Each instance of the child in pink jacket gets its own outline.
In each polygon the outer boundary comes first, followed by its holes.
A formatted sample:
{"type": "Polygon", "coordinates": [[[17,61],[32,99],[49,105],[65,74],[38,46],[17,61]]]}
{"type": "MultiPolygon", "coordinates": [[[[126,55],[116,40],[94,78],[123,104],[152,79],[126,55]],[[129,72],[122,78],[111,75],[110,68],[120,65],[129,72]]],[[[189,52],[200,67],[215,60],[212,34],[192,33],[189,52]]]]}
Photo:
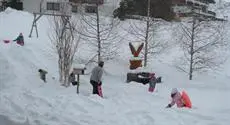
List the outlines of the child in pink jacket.
{"type": "Polygon", "coordinates": [[[150,73],[149,76],[150,79],[149,84],[149,92],[154,92],[156,86],[157,80],[155,76],[155,73],[150,73]]]}
{"type": "Polygon", "coordinates": [[[179,91],[175,88],[173,88],[171,92],[171,94],[172,100],[170,104],[167,104],[169,105],[165,108],[170,108],[175,104],[177,104],[177,107],[180,108],[185,107],[185,105],[182,99],[182,97],[179,91]]]}

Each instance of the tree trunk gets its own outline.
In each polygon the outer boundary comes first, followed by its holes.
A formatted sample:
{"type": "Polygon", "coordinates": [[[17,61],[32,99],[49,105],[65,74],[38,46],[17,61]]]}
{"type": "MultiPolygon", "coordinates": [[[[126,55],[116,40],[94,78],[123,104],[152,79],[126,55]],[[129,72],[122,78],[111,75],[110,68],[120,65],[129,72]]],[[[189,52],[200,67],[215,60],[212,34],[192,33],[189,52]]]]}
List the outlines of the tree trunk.
{"type": "Polygon", "coordinates": [[[100,28],[99,24],[100,26],[99,22],[100,20],[99,19],[99,15],[98,2],[96,5],[97,9],[96,13],[97,19],[97,35],[98,49],[98,64],[101,60],[101,46],[100,33],[100,28]]]}
{"type": "Polygon", "coordinates": [[[193,19],[192,28],[191,41],[190,56],[190,63],[189,76],[189,80],[192,80],[193,70],[193,63],[194,59],[193,61],[194,49],[194,36],[195,28],[196,20],[194,16],[193,19]]]}
{"type": "MultiPolygon", "coordinates": [[[[63,80],[63,76],[62,78],[63,74],[62,76],[63,72],[63,68],[62,61],[61,50],[58,50],[59,52],[58,51],[59,55],[58,63],[59,67],[59,82],[61,82],[62,84],[63,80]]],[[[59,46],[60,46],[60,45],[59,44],[59,46]]]]}
{"type": "Polygon", "coordinates": [[[148,0],[148,6],[147,10],[148,8],[147,13],[147,20],[146,29],[145,44],[144,61],[144,67],[148,66],[147,65],[148,57],[148,42],[149,34],[150,20],[150,0],[148,0]]]}

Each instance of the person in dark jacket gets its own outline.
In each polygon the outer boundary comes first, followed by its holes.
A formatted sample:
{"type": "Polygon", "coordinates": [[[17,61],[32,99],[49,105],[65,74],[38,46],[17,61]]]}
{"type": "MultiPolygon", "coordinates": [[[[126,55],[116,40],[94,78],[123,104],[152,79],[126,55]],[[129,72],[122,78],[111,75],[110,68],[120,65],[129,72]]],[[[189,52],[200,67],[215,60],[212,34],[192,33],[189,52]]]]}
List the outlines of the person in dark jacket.
{"type": "Polygon", "coordinates": [[[16,43],[22,46],[24,46],[24,38],[22,33],[20,33],[18,37],[14,40],[12,40],[18,42],[16,43]]]}
{"type": "Polygon", "coordinates": [[[97,64],[99,65],[97,66],[93,69],[91,73],[92,73],[90,78],[90,82],[93,87],[93,94],[98,94],[99,96],[98,87],[98,86],[102,84],[101,78],[102,80],[103,70],[104,63],[105,62],[101,61],[97,64]]]}
{"type": "Polygon", "coordinates": [[[39,69],[38,72],[40,73],[40,77],[46,84],[46,75],[48,72],[42,69],[39,69]]]}

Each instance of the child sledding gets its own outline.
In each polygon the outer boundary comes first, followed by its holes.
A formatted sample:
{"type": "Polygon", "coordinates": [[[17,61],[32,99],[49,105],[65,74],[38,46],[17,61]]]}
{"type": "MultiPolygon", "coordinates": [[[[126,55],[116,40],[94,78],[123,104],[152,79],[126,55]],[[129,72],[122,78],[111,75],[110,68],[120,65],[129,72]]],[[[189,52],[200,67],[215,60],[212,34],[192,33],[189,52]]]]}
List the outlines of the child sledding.
{"type": "Polygon", "coordinates": [[[22,33],[20,33],[18,37],[14,40],[12,41],[16,41],[16,43],[22,46],[24,46],[24,38],[22,33]]]}
{"type": "MultiPolygon", "coordinates": [[[[21,46],[24,46],[25,42],[24,44],[24,38],[22,33],[21,32],[17,38],[13,40],[13,42],[17,42],[15,43],[21,46]]],[[[11,42],[12,40],[3,40],[3,42],[7,44],[11,42]]]]}
{"type": "Polygon", "coordinates": [[[178,108],[187,107],[187,108],[191,108],[192,106],[192,104],[189,97],[185,91],[182,91],[182,95],[176,88],[173,88],[171,92],[171,96],[172,100],[171,103],[166,106],[166,108],[171,108],[172,106],[176,104],[178,108]]]}

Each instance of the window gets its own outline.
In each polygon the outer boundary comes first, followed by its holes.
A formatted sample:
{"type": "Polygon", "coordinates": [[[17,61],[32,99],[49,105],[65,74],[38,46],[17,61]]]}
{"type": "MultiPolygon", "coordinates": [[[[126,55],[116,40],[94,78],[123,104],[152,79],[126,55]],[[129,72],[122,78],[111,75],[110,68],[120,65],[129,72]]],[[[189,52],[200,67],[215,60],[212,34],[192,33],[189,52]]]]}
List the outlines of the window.
{"type": "Polygon", "coordinates": [[[85,12],[90,13],[96,13],[97,11],[97,7],[95,6],[86,6],[85,8],[85,12]]]}
{"type": "Polygon", "coordinates": [[[47,2],[47,10],[51,10],[58,11],[60,10],[60,3],[47,2]]]}
{"type": "Polygon", "coordinates": [[[72,12],[77,13],[78,11],[78,6],[76,5],[72,5],[72,12]]]}
{"type": "Polygon", "coordinates": [[[79,3],[83,1],[81,0],[69,0],[69,2],[75,3],[79,3]]]}
{"type": "Polygon", "coordinates": [[[207,7],[202,7],[202,11],[205,12],[207,12],[207,7]]]}
{"type": "Polygon", "coordinates": [[[94,4],[99,3],[97,4],[102,5],[104,2],[104,0],[82,0],[82,3],[94,4]]]}
{"type": "Polygon", "coordinates": [[[187,1],[187,5],[193,5],[193,3],[189,1],[187,1]]]}

